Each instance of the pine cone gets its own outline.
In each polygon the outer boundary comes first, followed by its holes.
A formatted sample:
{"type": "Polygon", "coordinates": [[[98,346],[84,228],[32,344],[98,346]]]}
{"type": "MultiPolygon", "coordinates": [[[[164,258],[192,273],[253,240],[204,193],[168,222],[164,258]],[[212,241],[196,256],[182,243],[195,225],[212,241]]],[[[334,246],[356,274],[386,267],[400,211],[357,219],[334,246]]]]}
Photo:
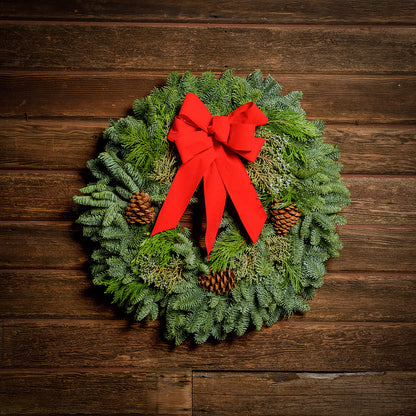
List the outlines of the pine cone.
{"type": "Polygon", "coordinates": [[[136,192],[131,198],[126,209],[125,219],[131,224],[137,223],[142,224],[150,223],[153,221],[155,213],[151,201],[149,194],[142,191],[140,192],[136,192]]]}
{"type": "Polygon", "coordinates": [[[236,286],[235,279],[236,278],[235,273],[227,268],[226,270],[222,270],[218,272],[213,273],[208,276],[205,275],[199,276],[199,284],[205,289],[209,291],[216,292],[219,294],[227,292],[231,292],[236,286]]]}
{"type": "MultiPolygon", "coordinates": [[[[271,209],[270,212],[271,217],[271,221],[278,235],[286,235],[290,230],[298,221],[302,214],[296,209],[296,204],[292,204],[284,208],[278,209],[271,209]]],[[[279,203],[281,202],[275,199],[275,203],[279,203]]]]}

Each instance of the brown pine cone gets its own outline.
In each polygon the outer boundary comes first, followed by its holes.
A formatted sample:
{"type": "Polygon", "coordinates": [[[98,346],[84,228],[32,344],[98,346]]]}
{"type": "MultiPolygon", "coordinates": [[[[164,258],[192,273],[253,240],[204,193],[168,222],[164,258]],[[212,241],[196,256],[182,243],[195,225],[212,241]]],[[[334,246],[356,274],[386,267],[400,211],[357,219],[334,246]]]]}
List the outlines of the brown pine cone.
{"type": "MultiPolygon", "coordinates": [[[[292,204],[288,206],[280,209],[270,209],[271,221],[278,235],[286,235],[290,230],[299,220],[301,213],[296,209],[296,204],[292,204]]],[[[281,202],[275,199],[276,205],[281,202]]]]}
{"type": "Polygon", "coordinates": [[[199,284],[205,289],[209,291],[216,292],[219,294],[227,292],[231,292],[236,286],[235,279],[236,278],[235,273],[227,268],[226,270],[222,270],[218,272],[215,272],[207,276],[203,275],[199,276],[199,284]]]}
{"type": "Polygon", "coordinates": [[[149,194],[143,191],[139,192],[136,192],[131,198],[126,209],[125,219],[131,224],[139,223],[140,224],[145,224],[153,222],[154,216],[155,214],[149,194]]]}

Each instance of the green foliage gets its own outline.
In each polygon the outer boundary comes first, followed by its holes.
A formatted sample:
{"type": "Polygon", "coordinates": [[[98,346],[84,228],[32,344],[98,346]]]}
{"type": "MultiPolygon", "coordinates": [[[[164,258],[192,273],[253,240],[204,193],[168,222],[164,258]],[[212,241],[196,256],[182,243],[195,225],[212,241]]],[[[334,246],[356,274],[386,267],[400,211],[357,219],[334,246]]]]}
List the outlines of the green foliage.
{"type": "Polygon", "coordinates": [[[184,277],[182,274],[183,263],[178,259],[174,259],[170,264],[163,267],[159,266],[155,266],[145,271],[143,268],[142,273],[142,277],[145,282],[159,289],[164,289],[167,293],[171,293],[176,284],[184,279],[184,277]]]}
{"type": "Polygon", "coordinates": [[[259,196],[264,206],[269,206],[275,198],[279,198],[282,193],[289,187],[293,176],[290,171],[290,166],[284,158],[283,153],[286,147],[287,139],[271,132],[265,128],[259,128],[257,134],[266,140],[255,163],[249,163],[245,165],[250,178],[257,191],[259,192],[259,196]]]}
{"type": "Polygon", "coordinates": [[[216,241],[210,256],[210,269],[213,271],[225,270],[229,266],[233,269],[235,256],[236,257],[243,255],[247,247],[247,244],[244,238],[239,232],[236,227],[228,223],[226,229],[219,234],[216,241]]]}
{"type": "Polygon", "coordinates": [[[126,160],[133,163],[143,174],[149,173],[152,166],[153,161],[166,153],[167,145],[167,140],[157,140],[149,134],[147,127],[142,120],[137,120],[133,117],[127,117],[120,120],[114,127],[118,130],[121,145],[129,150],[129,153],[126,160]]]}
{"type": "Polygon", "coordinates": [[[306,121],[304,114],[288,108],[283,110],[276,109],[270,109],[266,107],[263,111],[269,119],[269,122],[266,127],[271,131],[277,134],[290,136],[292,139],[296,139],[302,141],[306,141],[311,138],[320,136],[319,131],[312,122],[306,121]]]}
{"type": "Polygon", "coordinates": [[[210,337],[222,341],[230,332],[242,336],[251,326],[259,330],[263,324],[270,326],[282,317],[309,310],[308,301],[323,283],[326,261],[331,257],[336,257],[342,246],[335,228],[346,221],[338,212],[350,202],[349,192],[339,177],[342,165],[335,160],[340,156],[336,146],[322,142],[323,122],[308,121],[300,105],[302,93],[295,91],[282,97],[282,87],[269,75],[265,79],[260,71],[255,71],[245,79],[233,75],[228,69],[219,79],[209,71],[197,77],[188,72],[181,76],[175,72],[170,73],[165,87],[154,89],[148,96],[133,102],[133,115],[112,122],[104,134],[105,150],[87,164],[93,179],[74,200],[79,206],[78,223],[82,225],[84,235],[91,243],[91,272],[94,284],[103,286],[112,300],[138,321],[162,316],[166,325],[165,337],[177,345],[192,336],[196,343],[203,343],[210,337]],[[157,213],[164,201],[179,166],[179,156],[166,137],[188,91],[197,94],[213,115],[226,115],[242,104],[254,101],[269,118],[269,123],[256,129],[256,135],[266,140],[255,163],[244,162],[250,178],[266,211],[280,200],[280,207],[294,203],[303,215],[287,236],[278,236],[270,222],[266,222],[256,245],[249,241],[231,217],[225,214],[213,249],[208,260],[201,249],[194,243],[190,230],[181,226],[150,237],[153,224],[131,225],[125,221],[125,209],[133,193],[143,190],[148,193],[157,213]],[[234,291],[220,295],[203,289],[198,284],[198,275],[231,268],[236,273],[236,286],[234,291]]]}
{"type": "Polygon", "coordinates": [[[136,256],[133,265],[140,264],[144,260],[152,260],[157,265],[162,268],[169,264],[172,259],[173,252],[173,248],[177,242],[178,230],[176,229],[165,231],[143,240],[141,244],[138,248],[136,256]]]}
{"type": "Polygon", "coordinates": [[[153,164],[153,172],[149,172],[149,179],[159,182],[172,183],[177,171],[177,162],[175,156],[171,155],[164,154],[160,159],[156,159],[153,164]]]}

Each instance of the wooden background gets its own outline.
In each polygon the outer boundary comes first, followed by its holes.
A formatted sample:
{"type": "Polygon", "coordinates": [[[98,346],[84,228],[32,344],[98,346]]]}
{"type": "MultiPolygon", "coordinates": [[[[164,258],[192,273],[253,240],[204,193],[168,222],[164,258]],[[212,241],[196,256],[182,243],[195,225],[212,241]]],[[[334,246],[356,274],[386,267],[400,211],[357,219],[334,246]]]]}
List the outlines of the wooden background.
{"type": "Polygon", "coordinates": [[[412,0],[352,0],[222,1],[128,0],[87,2],[79,0],[58,1],[0,0],[0,147],[0,312],[1,316],[0,415],[363,415],[416,415],[415,303],[416,229],[416,99],[416,3],[412,0]],[[110,119],[125,116],[134,99],[148,94],[154,85],[161,86],[171,70],[222,73],[227,67],[244,76],[257,68],[274,76],[288,90],[304,90],[303,105],[309,117],[327,121],[327,140],[340,145],[344,166],[343,177],[354,202],[344,211],[350,223],[339,230],[345,247],[339,259],[329,261],[326,283],[311,303],[311,311],[258,332],[215,345],[208,343],[194,348],[189,342],[173,350],[161,339],[158,323],[132,324],[89,283],[86,250],[81,241],[79,228],[73,225],[72,197],[86,181],[85,162],[97,154],[100,135],[110,119]]]}

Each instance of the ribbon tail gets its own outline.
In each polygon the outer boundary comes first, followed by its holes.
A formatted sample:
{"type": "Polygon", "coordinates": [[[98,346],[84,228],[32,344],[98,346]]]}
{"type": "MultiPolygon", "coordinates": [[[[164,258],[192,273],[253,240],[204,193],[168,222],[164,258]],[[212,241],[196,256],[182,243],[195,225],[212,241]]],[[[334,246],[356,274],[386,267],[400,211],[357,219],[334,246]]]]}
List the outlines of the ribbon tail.
{"type": "Polygon", "coordinates": [[[255,189],[245,169],[243,164],[237,155],[223,148],[217,150],[217,163],[218,169],[227,191],[251,240],[256,243],[267,218],[267,215],[259,199],[255,189]]]}
{"type": "Polygon", "coordinates": [[[204,177],[205,208],[206,210],[206,226],[205,241],[208,257],[213,248],[218,231],[222,218],[225,206],[227,193],[215,162],[211,164],[208,172],[204,177]]]}
{"type": "Polygon", "coordinates": [[[179,222],[190,200],[202,178],[203,174],[203,170],[197,157],[184,164],[178,169],[167,196],[160,211],[156,222],[151,234],[153,236],[158,233],[170,229],[175,228],[179,222]]]}

